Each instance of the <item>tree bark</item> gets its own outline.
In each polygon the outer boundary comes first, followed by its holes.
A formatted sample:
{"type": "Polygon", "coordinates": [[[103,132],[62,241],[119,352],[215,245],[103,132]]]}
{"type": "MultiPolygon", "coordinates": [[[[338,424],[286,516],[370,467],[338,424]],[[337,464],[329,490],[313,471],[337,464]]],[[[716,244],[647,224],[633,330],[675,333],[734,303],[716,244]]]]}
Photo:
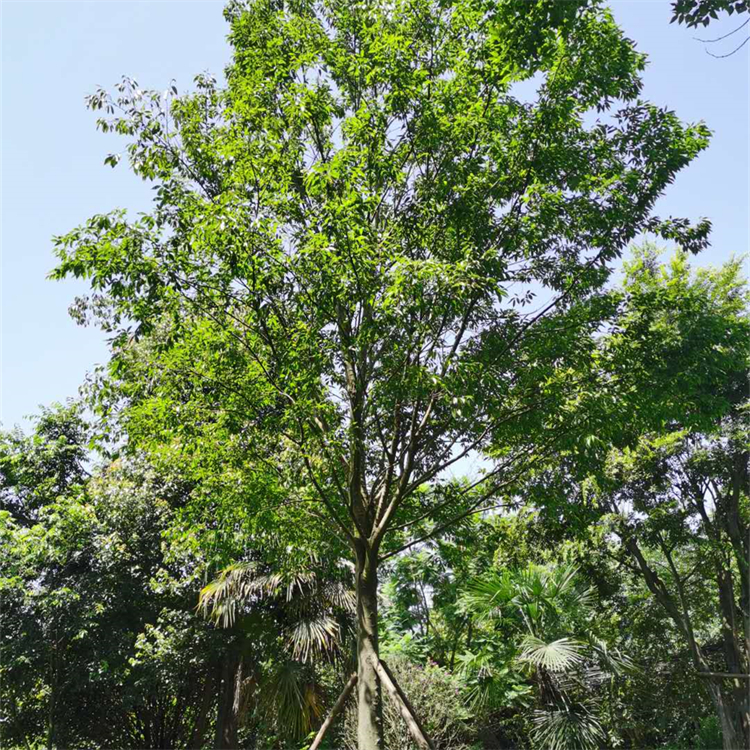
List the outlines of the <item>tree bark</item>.
{"type": "Polygon", "coordinates": [[[708,689],[719,719],[722,732],[722,742],[723,750],[744,750],[747,746],[742,740],[732,714],[731,708],[727,704],[720,685],[718,684],[710,684],[708,689]]]}
{"type": "Polygon", "coordinates": [[[358,721],[358,750],[382,750],[383,746],[381,685],[374,666],[369,657],[378,658],[378,652],[377,552],[371,549],[365,544],[359,544],[357,550],[356,583],[357,607],[357,639],[358,675],[357,687],[358,705],[357,711],[358,721]]]}
{"type": "Polygon", "coordinates": [[[240,694],[242,683],[242,659],[237,653],[228,654],[223,663],[219,689],[218,710],[214,746],[215,750],[237,750],[239,743],[238,738],[239,720],[240,694]]]}
{"type": "Polygon", "coordinates": [[[189,744],[189,748],[195,750],[199,750],[203,747],[207,726],[208,728],[209,714],[215,698],[214,690],[215,686],[213,673],[209,673],[206,677],[200,703],[197,708],[196,718],[189,744]]]}

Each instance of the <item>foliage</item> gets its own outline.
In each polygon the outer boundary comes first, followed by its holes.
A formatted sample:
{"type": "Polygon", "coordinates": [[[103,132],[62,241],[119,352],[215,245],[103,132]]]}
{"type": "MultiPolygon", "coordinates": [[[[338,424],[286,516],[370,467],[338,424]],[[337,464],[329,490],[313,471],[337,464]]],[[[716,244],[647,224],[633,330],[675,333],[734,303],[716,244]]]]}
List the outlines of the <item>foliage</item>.
{"type": "MultiPolygon", "coordinates": [[[[531,482],[533,495],[565,496],[565,503],[548,502],[543,512],[549,517],[578,515],[576,530],[585,537],[595,523],[605,531],[608,553],[638,579],[671,622],[696,672],[745,673],[748,658],[741,632],[747,622],[742,613],[747,601],[747,483],[748,469],[747,376],[750,359],[750,298],[737,260],[718,268],[691,270],[684,253],[677,253],[669,264],[660,264],[653,250],[645,249],[627,266],[618,320],[599,345],[594,387],[579,400],[579,413],[591,426],[597,438],[572,447],[569,453],[557,456],[557,465],[531,482]],[[723,651],[723,663],[715,657],[723,651]]],[[[704,683],[722,723],[724,747],[736,746],[750,729],[750,718],[744,708],[744,689],[704,677],[704,683]]]]}
{"type": "MultiPolygon", "coordinates": [[[[143,90],[130,77],[87,98],[100,130],[126,136],[129,168],[155,189],[151,211],[133,218],[118,209],[54,239],[59,263],[51,276],[88,278],[92,292],[70,308],[79,323],[94,320],[110,335],[111,359],[89,382],[91,421],[78,403],[43,410],[29,437],[18,430],[0,434],[1,740],[10,747],[297,748],[319,725],[352,671],[358,671],[358,696],[328,742],[361,750],[411,746],[395,705],[381,701],[371,657],[386,659],[437,747],[632,748],[676,742],[734,747],[750,738],[750,719],[741,687],[704,677],[710,670],[748,673],[750,515],[747,375],[750,358],[750,299],[739,261],[694,272],[688,255],[706,247],[710,222],[654,216],[656,201],[680,171],[708,145],[709,131],[641,98],[645,59],[596,0],[439,0],[231,0],[226,8],[232,57],[223,85],[204,73],[189,92],[143,90]],[[636,249],[616,287],[611,274],[629,243],[647,232],[681,245],[667,264],[650,244],[636,249]],[[467,478],[458,475],[477,457],[483,467],[467,478]]],[[[693,26],[749,10],[745,0],[674,0],[674,20],[693,26]]]]}
{"type": "Polygon", "coordinates": [[[731,16],[735,13],[739,14],[748,12],[750,8],[746,0],[677,0],[672,3],[673,19],[690,27],[708,26],[711,20],[717,20],[720,13],[726,13],[731,16]]]}
{"type": "MultiPolygon", "coordinates": [[[[345,541],[360,534],[365,517],[378,516],[365,536],[380,540],[398,512],[405,524],[424,516],[438,522],[480,506],[487,495],[457,489],[414,494],[461,455],[506,440],[506,425],[538,426],[566,383],[562,360],[603,313],[592,295],[608,275],[606,265],[640,229],[660,230],[700,248],[707,226],[691,231],[678,222],[661,223],[649,214],[651,205],[676,172],[707,144],[705,127],[683,127],[672,114],[637,101],[643,60],[601,9],[540,4],[522,24],[511,2],[486,18],[472,3],[437,9],[428,4],[309,7],[304,4],[287,14],[261,2],[229,7],[235,56],[225,91],[201,77],[196,94],[163,98],[125,79],[115,100],[99,91],[89,105],[116,114],[99,125],[132,136],[131,167],[157,187],[154,212],[131,224],[120,214],[101,216],[56,241],[61,262],[55,274],[90,277],[104,325],[115,333],[111,371],[116,380],[126,377],[130,439],[144,432],[148,444],[178,439],[182,448],[226,440],[257,460],[273,450],[292,453],[316,493],[313,498],[345,541]],[[512,95],[512,85],[538,71],[545,73],[537,105],[528,108],[512,95]],[[618,124],[583,127],[583,114],[593,108],[610,110],[618,124]],[[133,339],[159,332],[149,358],[132,359],[133,339]],[[540,318],[530,311],[536,283],[552,298],[540,318]],[[355,464],[362,467],[354,479],[340,468],[355,464]],[[585,253],[570,245],[572,235],[584,240],[585,253]],[[556,333],[567,328],[567,350],[556,333]],[[542,386],[543,402],[528,399],[542,386]],[[394,456],[409,456],[402,471],[394,456]]],[[[500,462],[488,479],[506,476],[520,458],[500,462]]]]}
{"type": "MultiPolygon", "coordinates": [[[[413,663],[401,655],[387,658],[388,665],[420,717],[420,721],[438,750],[471,750],[473,733],[470,724],[473,714],[464,704],[461,698],[462,681],[431,661],[423,665],[413,663]]],[[[395,704],[385,701],[383,710],[384,732],[384,747],[395,750],[412,750],[413,742],[395,704]]],[[[350,709],[344,720],[340,740],[341,746],[351,750],[357,747],[356,714],[350,709]]]]}
{"type": "Polygon", "coordinates": [[[569,748],[580,748],[586,750],[600,747],[605,738],[601,725],[588,709],[579,706],[565,706],[549,711],[538,711],[534,718],[534,729],[532,733],[532,739],[536,747],[550,748],[548,750],[565,750],[569,748]]]}
{"type": "MultiPolygon", "coordinates": [[[[0,572],[2,642],[0,658],[3,744],[12,747],[39,743],[49,747],[198,747],[224,722],[218,709],[223,695],[234,690],[234,677],[241,674],[243,700],[235,729],[259,730],[264,738],[273,727],[281,738],[304,736],[321,717],[322,699],[314,671],[302,665],[289,664],[284,655],[290,642],[308,659],[313,645],[306,636],[322,603],[319,595],[326,592],[336,611],[337,642],[350,623],[351,595],[337,579],[299,580],[305,595],[289,601],[274,588],[281,576],[266,565],[265,599],[251,612],[242,604],[243,626],[225,631],[214,627],[195,611],[206,562],[201,547],[183,532],[184,516],[193,487],[177,476],[157,472],[146,462],[132,458],[97,467],[83,444],[70,445],[58,435],[81,435],[77,406],[45,411],[33,435],[25,437],[18,431],[1,436],[13,449],[5,475],[6,497],[18,498],[10,505],[20,522],[4,509],[0,514],[3,554],[0,572]],[[75,472],[80,465],[89,467],[82,476],[75,472]],[[308,600],[300,618],[300,598],[308,600]],[[51,497],[50,486],[62,494],[51,497]]],[[[258,550],[255,565],[265,565],[258,550]]],[[[319,577],[330,572],[319,565],[319,577]]]]}
{"type": "Polygon", "coordinates": [[[197,617],[180,613],[180,598],[159,595],[150,584],[159,571],[166,573],[159,540],[170,513],[170,502],[178,488],[171,488],[142,466],[118,463],[88,479],[80,475],[88,458],[85,446],[60,436],[84,435],[77,407],[45,411],[32,437],[22,438],[19,432],[4,435],[5,443],[30,445],[32,450],[14,455],[13,471],[4,474],[8,495],[17,498],[13,506],[21,524],[6,511],[2,512],[4,551],[0,581],[3,593],[2,698],[8,720],[3,725],[4,742],[24,744],[42,737],[47,746],[87,747],[91,744],[141,746],[188,739],[201,677],[216,645],[197,617]],[[166,644],[179,638],[170,648],[180,648],[179,658],[164,658],[166,644]],[[172,623],[165,632],[157,620],[172,623]]]}
{"type": "Polygon", "coordinates": [[[33,435],[27,436],[19,429],[0,433],[0,510],[8,511],[16,522],[26,526],[32,526],[39,510],[60,496],[75,492],[76,487],[84,484],[88,476],[86,465],[87,447],[92,429],[83,418],[80,404],[71,401],[65,405],[57,405],[43,410],[36,420],[33,435]]]}
{"type": "MultiPolygon", "coordinates": [[[[351,589],[351,572],[346,566],[330,567],[311,560],[309,565],[294,572],[278,572],[256,559],[252,562],[236,563],[226,568],[200,592],[198,606],[203,615],[228,628],[235,626],[244,633],[246,658],[242,677],[257,694],[256,719],[259,731],[267,733],[273,727],[273,733],[284,740],[301,740],[322,720],[323,691],[315,664],[327,660],[347,663],[346,652],[351,646],[355,598],[351,589]],[[254,659],[247,658],[252,652],[254,659]]],[[[240,688],[240,696],[248,693],[247,688],[240,688]]],[[[245,715],[244,723],[253,723],[245,715]]]]}
{"type": "MultiPolygon", "coordinates": [[[[594,747],[606,737],[597,715],[597,690],[602,680],[631,666],[630,660],[613,651],[600,639],[592,625],[594,610],[593,589],[580,586],[580,573],[571,565],[544,567],[533,565],[519,571],[487,572],[473,583],[463,598],[463,606],[479,616],[478,622],[493,627],[505,623],[504,632],[514,636],[516,652],[512,658],[533,668],[532,676],[537,688],[538,707],[534,714],[531,738],[535,747],[571,748],[576,747],[594,747]]],[[[464,668],[475,665],[476,660],[464,660],[464,668]]]]}

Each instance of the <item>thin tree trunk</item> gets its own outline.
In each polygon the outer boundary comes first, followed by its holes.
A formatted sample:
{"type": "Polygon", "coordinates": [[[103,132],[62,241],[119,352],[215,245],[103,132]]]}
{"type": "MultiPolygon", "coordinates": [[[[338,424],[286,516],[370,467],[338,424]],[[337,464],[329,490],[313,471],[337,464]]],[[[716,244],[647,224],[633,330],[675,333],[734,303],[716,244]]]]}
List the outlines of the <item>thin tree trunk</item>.
{"type": "Polygon", "coordinates": [[[377,659],[378,652],[377,553],[362,544],[357,550],[356,584],[357,604],[357,637],[358,677],[357,687],[358,705],[358,750],[383,750],[381,686],[375,668],[369,658],[374,655],[377,659]]]}
{"type": "Polygon", "coordinates": [[[225,659],[222,670],[221,680],[219,688],[219,701],[214,746],[215,750],[236,750],[239,743],[238,739],[240,694],[242,679],[242,658],[236,654],[230,654],[225,659]]]}
{"type": "MultiPolygon", "coordinates": [[[[746,656],[742,653],[743,640],[740,628],[737,623],[738,615],[734,597],[734,579],[728,567],[724,569],[719,568],[717,575],[720,605],[723,617],[722,628],[722,643],[728,672],[734,674],[745,673],[746,656]]],[[[743,750],[748,748],[750,740],[750,711],[747,681],[736,679],[729,680],[733,687],[722,690],[725,685],[720,684],[716,687],[721,691],[724,710],[729,716],[736,735],[735,745],[743,750]]]]}
{"type": "MultiPolygon", "coordinates": [[[[665,554],[674,574],[680,596],[681,610],[658,575],[648,564],[635,539],[625,537],[625,545],[638,564],[649,589],[686,637],[694,666],[699,673],[709,672],[710,668],[695,637],[689,611],[679,576],[666,549],[665,554]]],[[[711,680],[708,689],[721,725],[724,750],[749,750],[747,731],[748,717],[746,687],[737,680],[733,694],[725,694],[720,683],[711,680]]],[[[731,610],[734,603],[731,595],[721,583],[727,579],[720,568],[717,580],[719,584],[718,591],[724,622],[722,640],[728,667],[737,673],[741,671],[741,664],[736,657],[737,650],[733,629],[726,623],[732,623],[733,619],[731,610]]]]}
{"type": "Polygon", "coordinates": [[[209,716],[210,711],[215,699],[214,684],[214,677],[213,673],[209,673],[206,677],[200,703],[197,710],[197,714],[189,745],[189,748],[196,750],[201,750],[205,740],[205,735],[208,724],[209,716]]]}

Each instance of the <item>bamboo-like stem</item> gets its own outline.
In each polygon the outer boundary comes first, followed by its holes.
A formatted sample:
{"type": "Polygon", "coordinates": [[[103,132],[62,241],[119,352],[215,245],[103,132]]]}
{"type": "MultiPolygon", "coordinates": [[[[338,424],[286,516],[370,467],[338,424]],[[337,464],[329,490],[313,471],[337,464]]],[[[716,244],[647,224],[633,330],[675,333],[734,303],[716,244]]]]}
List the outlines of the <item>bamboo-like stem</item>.
{"type": "Polygon", "coordinates": [[[355,672],[350,678],[341,694],[328,715],[315,737],[309,749],[310,750],[317,750],[321,743],[325,734],[329,728],[343,709],[348,699],[358,680],[358,676],[355,672]]]}
{"type": "Polygon", "coordinates": [[[413,707],[403,692],[386,664],[376,657],[371,656],[370,659],[383,686],[390,697],[394,701],[412,736],[420,750],[435,750],[435,746],[427,735],[419,720],[413,707]]]}

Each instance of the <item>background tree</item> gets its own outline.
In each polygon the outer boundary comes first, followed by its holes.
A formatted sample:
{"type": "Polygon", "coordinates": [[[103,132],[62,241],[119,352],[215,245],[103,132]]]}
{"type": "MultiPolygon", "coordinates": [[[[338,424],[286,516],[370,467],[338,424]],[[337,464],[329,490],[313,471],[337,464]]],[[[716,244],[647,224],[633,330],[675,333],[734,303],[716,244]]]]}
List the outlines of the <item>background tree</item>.
{"type": "Polygon", "coordinates": [[[76,406],[46,410],[31,437],[24,439],[19,431],[3,435],[3,444],[12,451],[4,456],[3,473],[6,495],[14,497],[13,512],[1,511],[3,544],[0,577],[3,603],[1,673],[3,711],[2,738],[9,746],[82,747],[98,746],[165,747],[186,744],[201,707],[202,686],[213,679],[213,665],[222,648],[207,626],[191,613],[194,600],[180,595],[178,588],[161,593],[152,586],[152,579],[170,575],[162,553],[161,537],[180,492],[180,484],[166,485],[141,464],[116,464],[101,472],[95,469],[85,442],[87,430],[76,406]],[[28,445],[30,450],[14,453],[19,444],[28,445]]]}
{"type": "Polygon", "coordinates": [[[646,588],[671,621],[688,652],[694,670],[703,674],[721,725],[725,748],[746,744],[748,720],[747,687],[745,678],[711,677],[712,672],[747,675],[748,581],[748,477],[747,379],[750,356],[750,300],[738,260],[719,268],[691,271],[684,253],[677,253],[669,264],[660,264],[653,249],[645,249],[627,266],[619,316],[611,332],[602,339],[596,361],[598,385],[580,397],[580,415],[592,432],[560,459],[557,468],[538,474],[538,497],[547,494],[547,514],[568,517],[568,506],[551,500],[562,491],[566,498],[578,497],[579,530],[597,521],[607,526],[612,553],[646,588]],[[713,644],[721,644],[723,660],[715,661],[713,644]]]}
{"type": "MultiPolygon", "coordinates": [[[[99,465],[87,447],[89,430],[76,404],[44,411],[31,437],[16,431],[0,435],[3,488],[10,510],[0,510],[0,535],[4,549],[0,564],[0,630],[0,699],[3,709],[0,739],[7,747],[237,748],[240,742],[265,747],[305,737],[329,700],[311,652],[320,653],[320,628],[336,625],[343,635],[352,621],[341,613],[351,601],[333,576],[292,599],[276,595],[236,605],[244,620],[228,630],[216,628],[196,611],[200,588],[224,560],[240,558],[250,541],[256,564],[265,570],[267,583],[284,579],[263,559],[271,544],[260,544],[257,527],[241,526],[242,546],[237,546],[232,535],[242,518],[235,516],[231,530],[204,512],[203,498],[180,465],[159,468],[132,456],[99,465]],[[314,615],[321,604],[316,591],[337,602],[336,621],[314,615]],[[300,599],[307,599],[309,605],[299,613],[300,599]],[[290,643],[297,658],[288,658],[290,643]]],[[[318,576],[331,569],[323,547],[319,546],[318,576]]],[[[214,483],[209,490],[215,495],[222,487],[214,483]]]]}
{"type": "Polygon", "coordinates": [[[43,411],[35,420],[33,433],[28,437],[19,429],[0,432],[0,510],[8,511],[16,523],[27,527],[34,525],[39,510],[62,496],[74,494],[76,489],[84,485],[89,475],[86,465],[89,442],[92,436],[91,426],[83,418],[81,404],[70,402],[65,405],[56,405],[43,411]]]}
{"type": "Polygon", "coordinates": [[[713,20],[717,20],[721,12],[729,15],[747,13],[750,9],[746,0],[677,0],[672,4],[673,14],[673,20],[685,24],[689,27],[706,26],[713,20]]]}

